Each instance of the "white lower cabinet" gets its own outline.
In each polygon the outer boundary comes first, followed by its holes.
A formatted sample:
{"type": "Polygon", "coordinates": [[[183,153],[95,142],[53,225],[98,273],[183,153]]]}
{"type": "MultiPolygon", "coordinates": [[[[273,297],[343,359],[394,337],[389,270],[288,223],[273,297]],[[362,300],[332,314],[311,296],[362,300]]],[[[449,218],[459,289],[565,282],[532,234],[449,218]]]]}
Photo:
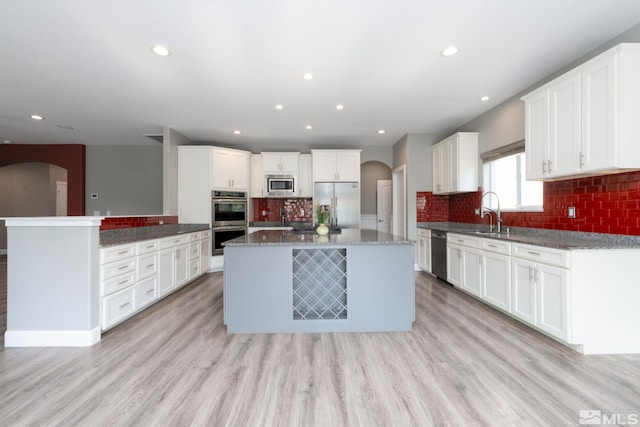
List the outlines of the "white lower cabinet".
{"type": "Polygon", "coordinates": [[[483,249],[481,258],[482,290],[481,298],[490,304],[507,312],[511,312],[511,273],[510,250],[510,243],[487,239],[482,239],[481,244],[483,249]]]}
{"type": "Polygon", "coordinates": [[[420,269],[426,272],[431,273],[432,266],[431,265],[431,231],[426,229],[417,229],[418,238],[417,236],[418,250],[418,265],[420,269]]]}
{"type": "Polygon", "coordinates": [[[448,233],[447,238],[447,279],[451,284],[476,296],[480,297],[482,292],[481,281],[482,277],[481,272],[481,261],[480,240],[481,239],[469,236],[448,233]]]}
{"type": "Polygon", "coordinates": [[[211,255],[211,233],[209,229],[201,232],[145,241],[123,245],[110,246],[100,249],[100,289],[101,325],[102,330],[109,329],[129,317],[153,303],[159,298],[188,283],[206,271],[201,268],[201,264],[207,265],[211,255]]]}
{"type": "Polygon", "coordinates": [[[129,287],[107,296],[102,299],[102,330],[106,329],[118,323],[133,314],[135,310],[134,299],[134,287],[129,287]]]}
{"type": "Polygon", "coordinates": [[[569,270],[567,269],[513,257],[512,261],[513,305],[512,314],[524,321],[564,341],[569,341],[569,270]]]}

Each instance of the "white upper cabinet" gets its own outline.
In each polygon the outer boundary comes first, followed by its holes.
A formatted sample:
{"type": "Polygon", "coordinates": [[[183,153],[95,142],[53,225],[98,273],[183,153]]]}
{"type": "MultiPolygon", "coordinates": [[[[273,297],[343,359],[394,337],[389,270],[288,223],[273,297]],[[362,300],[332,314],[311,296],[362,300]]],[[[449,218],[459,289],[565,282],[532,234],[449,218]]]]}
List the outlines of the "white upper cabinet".
{"type": "Polygon", "coordinates": [[[301,154],[299,158],[299,165],[298,184],[299,196],[304,197],[311,198],[313,195],[313,186],[312,167],[312,163],[311,154],[301,154]]]}
{"type": "Polygon", "coordinates": [[[250,154],[244,151],[223,148],[213,147],[211,160],[212,166],[211,185],[212,189],[225,190],[248,190],[250,154]]]}
{"type": "Polygon", "coordinates": [[[640,52],[640,44],[620,44],[550,82],[522,98],[525,103],[525,142],[527,161],[527,179],[548,180],[563,178],[621,172],[640,168],[640,145],[636,141],[639,133],[638,120],[640,113],[640,52]]]}
{"type": "Polygon", "coordinates": [[[265,183],[263,168],[263,159],[261,154],[252,154],[251,157],[251,162],[250,171],[251,181],[250,198],[260,198],[265,196],[263,192],[265,183]]]}
{"type": "Polygon", "coordinates": [[[313,182],[360,182],[360,154],[361,150],[311,150],[313,167],[313,182]]]}
{"type": "Polygon", "coordinates": [[[297,174],[299,169],[299,162],[300,152],[262,152],[263,166],[263,170],[265,174],[281,174],[285,173],[290,174],[297,174]]]}
{"type": "Polygon", "coordinates": [[[432,149],[433,183],[433,194],[445,194],[465,192],[473,192],[478,190],[478,166],[479,162],[478,151],[478,133],[472,132],[459,132],[434,145],[432,149]]]}

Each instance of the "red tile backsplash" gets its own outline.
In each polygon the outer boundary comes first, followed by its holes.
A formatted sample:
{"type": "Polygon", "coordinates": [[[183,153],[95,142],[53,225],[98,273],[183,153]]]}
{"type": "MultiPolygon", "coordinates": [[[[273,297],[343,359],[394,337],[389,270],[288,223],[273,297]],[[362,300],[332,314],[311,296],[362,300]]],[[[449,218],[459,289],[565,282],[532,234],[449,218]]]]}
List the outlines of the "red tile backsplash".
{"type": "MultiPolygon", "coordinates": [[[[596,232],[614,234],[640,235],[640,172],[636,171],[627,173],[544,183],[543,212],[503,212],[504,226],[528,227],[572,231],[596,232]],[[576,208],[576,219],[567,218],[567,209],[570,205],[576,208]]],[[[477,192],[435,197],[431,192],[417,192],[417,222],[445,221],[471,223],[484,223],[473,211],[479,206],[482,192],[481,188],[477,192]]]]}
{"type": "Polygon", "coordinates": [[[107,230],[125,228],[130,228],[150,226],[160,225],[160,220],[165,224],[178,224],[178,216],[133,216],[131,217],[107,217],[102,220],[100,230],[107,230]]]}
{"type": "Polygon", "coordinates": [[[286,221],[295,222],[310,222],[313,215],[313,207],[311,198],[293,198],[289,199],[271,198],[252,198],[252,221],[281,221],[281,209],[284,208],[286,221]]]}

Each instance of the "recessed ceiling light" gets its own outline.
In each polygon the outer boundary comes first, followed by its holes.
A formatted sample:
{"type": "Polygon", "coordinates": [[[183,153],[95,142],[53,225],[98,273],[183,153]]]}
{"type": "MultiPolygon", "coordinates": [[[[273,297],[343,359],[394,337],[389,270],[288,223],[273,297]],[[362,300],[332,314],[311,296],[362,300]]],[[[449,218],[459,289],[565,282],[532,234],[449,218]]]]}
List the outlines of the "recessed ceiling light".
{"type": "Polygon", "coordinates": [[[279,104],[275,105],[275,107],[277,110],[281,110],[283,109],[283,105],[282,104],[279,104]]]}
{"type": "Polygon", "coordinates": [[[152,47],[152,51],[156,54],[160,56],[168,56],[172,53],[164,46],[160,45],[157,45],[152,47]]]}
{"type": "Polygon", "coordinates": [[[232,132],[236,135],[240,135],[241,133],[241,131],[239,130],[235,130],[232,132]]]}
{"type": "Polygon", "coordinates": [[[488,101],[490,98],[487,96],[483,96],[480,100],[484,102],[484,101],[488,101]]]}
{"type": "Polygon", "coordinates": [[[345,107],[341,104],[337,104],[339,105],[336,105],[336,109],[339,110],[343,110],[344,108],[345,107]]]}
{"type": "Polygon", "coordinates": [[[379,131],[378,129],[378,134],[382,135],[383,134],[387,133],[386,132],[384,129],[380,129],[379,131]]]}
{"type": "Polygon", "coordinates": [[[458,54],[458,48],[454,46],[448,46],[441,51],[441,55],[447,57],[455,55],[457,52],[458,54]]]}
{"type": "Polygon", "coordinates": [[[311,130],[312,128],[312,126],[311,125],[307,125],[306,128],[307,130],[311,130]]]}
{"type": "Polygon", "coordinates": [[[31,119],[36,120],[44,120],[44,117],[40,115],[34,114],[30,116],[31,119]]]}
{"type": "Polygon", "coordinates": [[[313,78],[313,74],[311,73],[305,73],[303,77],[306,80],[312,80],[313,78]]]}

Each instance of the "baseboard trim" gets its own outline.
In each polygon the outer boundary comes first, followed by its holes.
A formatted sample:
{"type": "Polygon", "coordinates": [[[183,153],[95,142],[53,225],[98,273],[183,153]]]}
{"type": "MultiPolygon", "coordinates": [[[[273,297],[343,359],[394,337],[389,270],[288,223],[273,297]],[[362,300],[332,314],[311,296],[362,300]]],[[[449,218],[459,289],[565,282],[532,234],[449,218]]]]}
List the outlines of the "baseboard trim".
{"type": "Polygon", "coordinates": [[[93,345],[100,341],[101,337],[101,329],[98,327],[90,330],[70,331],[17,331],[7,330],[5,333],[5,347],[88,347],[93,345]]]}

